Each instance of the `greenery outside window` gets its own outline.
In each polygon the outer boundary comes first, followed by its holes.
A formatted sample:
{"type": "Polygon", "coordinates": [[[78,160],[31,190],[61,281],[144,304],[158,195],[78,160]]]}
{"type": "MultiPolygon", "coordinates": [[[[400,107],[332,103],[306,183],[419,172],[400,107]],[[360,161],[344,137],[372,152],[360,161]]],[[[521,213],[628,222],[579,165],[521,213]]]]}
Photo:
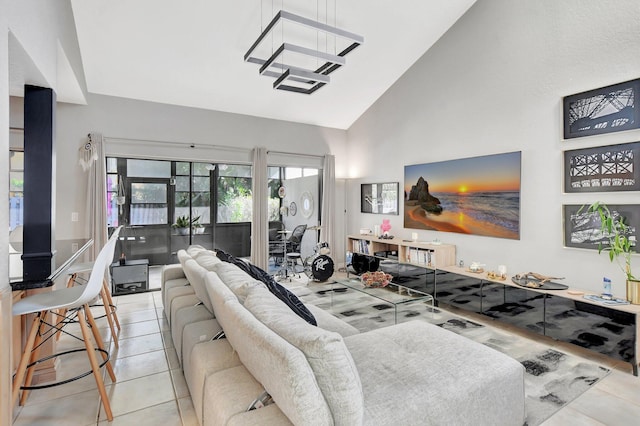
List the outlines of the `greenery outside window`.
{"type": "Polygon", "coordinates": [[[252,189],[251,166],[243,165],[237,165],[219,164],[218,169],[217,196],[218,201],[217,210],[217,223],[233,223],[250,222],[252,218],[252,189]]]}
{"type": "Polygon", "coordinates": [[[130,225],[153,225],[168,224],[167,187],[165,183],[131,183],[130,225]]]}

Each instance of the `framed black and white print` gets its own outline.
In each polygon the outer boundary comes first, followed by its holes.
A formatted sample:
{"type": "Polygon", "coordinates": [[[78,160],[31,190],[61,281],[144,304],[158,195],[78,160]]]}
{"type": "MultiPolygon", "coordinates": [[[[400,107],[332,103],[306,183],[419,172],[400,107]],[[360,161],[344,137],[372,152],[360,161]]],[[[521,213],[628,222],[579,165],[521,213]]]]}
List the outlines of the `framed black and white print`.
{"type": "Polygon", "coordinates": [[[389,182],[383,183],[361,184],[361,213],[388,214],[399,215],[399,200],[398,196],[399,188],[399,182],[389,182]]]}
{"type": "Polygon", "coordinates": [[[629,81],[564,97],[563,101],[564,123],[564,138],[567,139],[621,131],[640,128],[640,113],[638,104],[640,99],[640,79],[629,81]]]}
{"type": "MultiPolygon", "coordinates": [[[[588,205],[563,205],[564,223],[564,246],[569,247],[584,248],[598,250],[600,243],[605,249],[608,244],[608,236],[601,232],[601,221],[598,213],[587,213],[588,205]]],[[[624,223],[628,225],[628,236],[630,240],[634,245],[634,250],[638,253],[638,232],[640,229],[640,205],[636,204],[632,205],[607,205],[615,221],[624,219],[624,223]]]]}
{"type": "Polygon", "coordinates": [[[564,151],[564,189],[566,193],[601,192],[632,191],[640,191],[640,142],[564,151]]]}

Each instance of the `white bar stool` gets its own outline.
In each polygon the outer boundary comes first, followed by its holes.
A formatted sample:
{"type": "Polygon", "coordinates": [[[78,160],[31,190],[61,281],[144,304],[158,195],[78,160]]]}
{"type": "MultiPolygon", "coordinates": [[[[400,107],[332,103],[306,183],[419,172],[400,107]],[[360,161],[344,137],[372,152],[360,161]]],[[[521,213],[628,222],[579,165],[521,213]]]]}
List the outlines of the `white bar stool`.
{"type": "MultiPolygon", "coordinates": [[[[25,404],[29,390],[54,386],[67,383],[93,373],[108,420],[112,422],[113,416],[103,379],[100,370],[100,366],[105,366],[112,382],[116,382],[116,377],[109,359],[109,353],[105,348],[97,326],[88,305],[99,295],[107,268],[113,256],[116,240],[109,241],[100,252],[94,264],[88,283],[83,286],[78,286],[31,295],[19,301],[13,305],[13,315],[17,316],[29,314],[36,314],[32,322],[23,353],[14,377],[12,392],[12,404],[16,403],[21,389],[24,389],[20,401],[20,406],[25,404]],[[91,371],[61,382],[39,386],[31,386],[35,366],[42,360],[38,359],[39,348],[43,342],[55,336],[59,329],[73,320],[68,320],[69,316],[76,318],[80,326],[85,347],[91,366],[91,371]],[[49,324],[46,317],[49,312],[56,316],[58,311],[63,309],[67,312],[67,317],[60,319],[54,324],[49,324]],[[103,363],[99,365],[95,351],[100,353],[103,359],[103,363]],[[91,332],[96,344],[96,349],[91,342],[91,332]]],[[[49,357],[59,356],[78,351],[77,349],[56,354],[49,357]]]]}

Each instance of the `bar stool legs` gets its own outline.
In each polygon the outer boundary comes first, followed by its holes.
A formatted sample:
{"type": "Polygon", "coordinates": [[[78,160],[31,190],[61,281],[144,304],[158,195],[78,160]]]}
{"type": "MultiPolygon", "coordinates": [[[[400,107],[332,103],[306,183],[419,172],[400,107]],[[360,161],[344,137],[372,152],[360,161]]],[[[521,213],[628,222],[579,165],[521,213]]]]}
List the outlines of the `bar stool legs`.
{"type": "MultiPolygon", "coordinates": [[[[119,322],[115,305],[114,305],[109,286],[106,280],[103,280],[103,285],[100,294],[104,307],[107,320],[111,333],[115,347],[119,348],[118,335],[115,329],[121,330],[121,326],[119,322]]],[[[77,277],[77,272],[70,275],[67,285],[67,288],[74,287],[77,277]]],[[[60,310],[60,315],[64,317],[66,314],[66,309],[60,310]]],[[[58,340],[60,336],[60,332],[59,331],[57,335],[58,340]]]]}
{"type": "MultiPolygon", "coordinates": [[[[112,316],[116,326],[118,330],[121,330],[121,326],[117,315],[116,308],[113,301],[110,288],[106,280],[103,280],[103,301],[106,297],[105,310],[108,306],[107,314],[109,319],[112,316]]],[[[117,341],[116,344],[117,347],[117,341]]],[[[113,333],[113,328],[112,331],[113,333]]]]}
{"type": "MultiPolygon", "coordinates": [[[[85,344],[95,379],[101,399],[108,421],[112,421],[113,417],[107,392],[101,375],[99,366],[89,333],[86,320],[83,315],[79,315],[79,319],[85,344]]],[[[106,365],[111,379],[115,382],[115,376],[109,360],[106,365]]],[[[98,327],[92,326],[98,346],[102,345],[97,328],[98,327]]],[[[85,305],[84,310],[88,312],[88,316],[92,319],[88,305],[85,305]]]]}
{"type": "MultiPolygon", "coordinates": [[[[34,317],[31,325],[29,334],[25,345],[25,349],[20,359],[14,379],[12,391],[12,405],[14,405],[17,401],[21,385],[25,377],[26,370],[30,360],[34,356],[33,351],[37,337],[39,334],[38,332],[42,325],[41,319],[43,315],[45,315],[47,311],[38,312],[34,317]]],[[[25,404],[24,403],[21,398],[21,405],[25,404]]]]}
{"type": "MultiPolygon", "coordinates": [[[[91,368],[108,421],[113,421],[113,416],[105,385],[100,370],[100,366],[96,354],[96,349],[93,345],[94,340],[103,358],[105,366],[112,382],[117,380],[97,326],[88,305],[83,305],[79,310],[77,316],[91,368]]],[[[14,379],[12,391],[12,405],[17,401],[21,387],[30,387],[32,380],[44,328],[46,324],[44,319],[49,311],[41,311],[36,314],[33,320],[24,350],[19,363],[14,379]]],[[[29,393],[29,389],[24,389],[20,398],[20,405],[24,405],[29,393]]]]}

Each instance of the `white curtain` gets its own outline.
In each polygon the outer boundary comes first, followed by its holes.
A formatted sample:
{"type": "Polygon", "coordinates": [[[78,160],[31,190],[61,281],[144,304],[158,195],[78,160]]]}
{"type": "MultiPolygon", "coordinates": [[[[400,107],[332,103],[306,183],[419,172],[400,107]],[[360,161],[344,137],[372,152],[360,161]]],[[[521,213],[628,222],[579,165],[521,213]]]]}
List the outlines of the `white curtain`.
{"type": "Polygon", "coordinates": [[[85,171],[88,171],[88,179],[86,203],[86,212],[88,231],[89,237],[93,239],[94,243],[89,252],[94,260],[99,252],[106,243],[108,239],[106,197],[106,161],[104,152],[103,137],[101,133],[89,133],[87,141],[84,146],[80,148],[81,154],[80,163],[85,171]]]}
{"type": "Polygon", "coordinates": [[[323,165],[323,183],[322,187],[323,191],[322,197],[323,197],[322,203],[321,222],[322,227],[320,231],[320,241],[327,242],[330,248],[335,248],[335,161],[335,157],[332,155],[325,155],[323,165]]]}
{"type": "Polygon", "coordinates": [[[253,168],[252,191],[253,207],[252,226],[251,249],[251,260],[253,264],[265,270],[268,268],[268,252],[267,248],[268,236],[268,193],[267,170],[267,153],[266,148],[260,147],[256,147],[253,151],[253,168]]]}

